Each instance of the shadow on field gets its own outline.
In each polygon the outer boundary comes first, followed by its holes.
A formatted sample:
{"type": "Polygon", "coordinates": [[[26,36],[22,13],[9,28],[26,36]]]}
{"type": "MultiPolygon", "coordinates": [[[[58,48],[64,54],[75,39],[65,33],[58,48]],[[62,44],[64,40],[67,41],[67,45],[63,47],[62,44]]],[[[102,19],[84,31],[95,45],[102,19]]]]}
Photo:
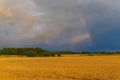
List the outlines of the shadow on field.
{"type": "MultiPolygon", "coordinates": [[[[89,76],[84,76],[80,77],[68,76],[63,75],[59,74],[56,74],[56,77],[54,78],[61,79],[74,80],[106,80],[102,78],[95,76],[97,77],[89,76]]],[[[53,76],[48,76],[51,77],[53,76]]],[[[111,80],[113,79],[108,79],[111,80]]]]}

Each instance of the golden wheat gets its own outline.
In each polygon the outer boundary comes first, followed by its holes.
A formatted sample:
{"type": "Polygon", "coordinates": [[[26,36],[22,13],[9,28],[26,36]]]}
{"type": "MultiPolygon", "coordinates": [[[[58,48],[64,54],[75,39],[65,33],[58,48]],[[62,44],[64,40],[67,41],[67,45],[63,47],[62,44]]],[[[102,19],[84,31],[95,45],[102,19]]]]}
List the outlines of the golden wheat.
{"type": "Polygon", "coordinates": [[[71,57],[54,57],[48,58],[50,57],[40,58],[30,58],[22,57],[24,58],[16,57],[6,57],[8,58],[2,57],[0,59],[0,80],[120,80],[120,56],[79,56],[74,57],[70,56],[71,57]]]}

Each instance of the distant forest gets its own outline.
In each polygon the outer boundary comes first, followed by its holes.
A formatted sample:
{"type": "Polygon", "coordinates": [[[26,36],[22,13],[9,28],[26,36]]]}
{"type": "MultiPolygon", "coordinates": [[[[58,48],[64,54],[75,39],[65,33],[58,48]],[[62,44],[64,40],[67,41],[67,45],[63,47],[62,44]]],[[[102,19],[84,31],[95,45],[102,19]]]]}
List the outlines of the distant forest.
{"type": "Polygon", "coordinates": [[[39,48],[2,48],[4,49],[0,49],[0,55],[16,55],[20,57],[26,56],[29,57],[53,57],[58,56],[59,57],[63,54],[89,54],[87,55],[92,56],[94,54],[120,54],[120,51],[113,52],[109,52],[105,51],[97,52],[83,51],[79,52],[69,51],[50,51],[39,48]]]}
{"type": "Polygon", "coordinates": [[[26,56],[29,57],[48,57],[61,56],[60,54],[56,54],[50,51],[45,50],[40,48],[4,48],[0,50],[0,55],[16,55],[20,57],[26,56]]]}

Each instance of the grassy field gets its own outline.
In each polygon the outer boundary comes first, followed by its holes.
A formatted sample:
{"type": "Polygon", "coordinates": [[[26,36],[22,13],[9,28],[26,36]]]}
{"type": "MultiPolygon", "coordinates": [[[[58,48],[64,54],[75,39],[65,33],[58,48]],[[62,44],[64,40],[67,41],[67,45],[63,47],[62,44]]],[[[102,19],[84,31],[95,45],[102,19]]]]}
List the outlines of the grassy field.
{"type": "Polygon", "coordinates": [[[32,58],[22,57],[24,58],[18,57],[0,57],[0,80],[120,80],[120,56],[117,56],[113,55],[111,56],[75,56],[71,57],[73,56],[66,57],[68,56],[60,57],[52,57],[32,58]]]}

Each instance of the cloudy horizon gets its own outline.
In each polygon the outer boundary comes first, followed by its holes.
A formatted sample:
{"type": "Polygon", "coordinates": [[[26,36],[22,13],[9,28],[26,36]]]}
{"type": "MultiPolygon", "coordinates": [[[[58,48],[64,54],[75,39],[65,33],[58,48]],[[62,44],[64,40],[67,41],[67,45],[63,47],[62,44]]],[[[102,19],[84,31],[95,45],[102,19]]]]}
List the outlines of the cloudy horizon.
{"type": "Polygon", "coordinates": [[[1,48],[6,47],[39,47],[51,50],[73,50],[77,51],[84,50],[119,50],[120,45],[119,40],[120,42],[120,35],[119,37],[120,31],[119,33],[120,27],[120,22],[119,24],[120,16],[120,9],[119,11],[120,5],[120,1],[118,0],[85,0],[87,1],[81,0],[11,0],[0,0],[0,46],[1,48]]]}

